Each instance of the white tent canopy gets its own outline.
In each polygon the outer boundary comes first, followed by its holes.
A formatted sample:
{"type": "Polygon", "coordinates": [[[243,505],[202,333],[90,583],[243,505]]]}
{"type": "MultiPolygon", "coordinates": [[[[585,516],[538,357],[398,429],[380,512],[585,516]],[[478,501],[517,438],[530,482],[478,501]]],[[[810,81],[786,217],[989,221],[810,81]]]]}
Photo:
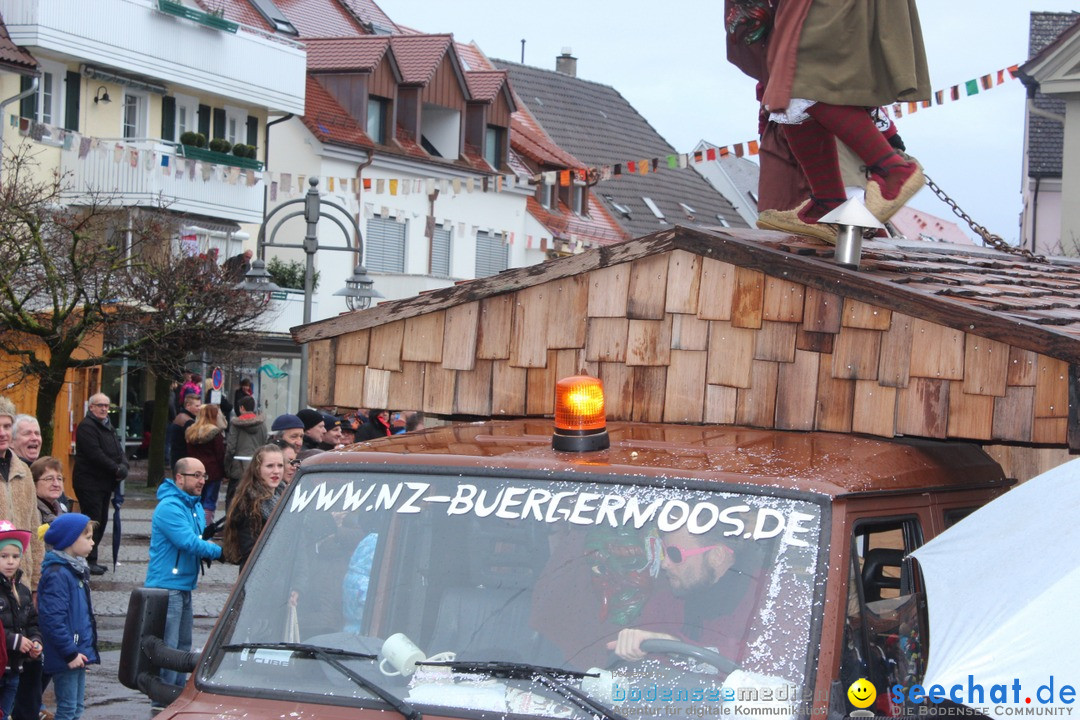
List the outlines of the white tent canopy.
{"type": "Polygon", "coordinates": [[[1080,468],[1079,458],[1021,484],[974,513],[913,553],[919,562],[925,578],[929,612],[929,655],[924,687],[943,686],[947,697],[955,685],[961,702],[994,717],[1043,714],[1080,715],[1080,468]],[[1075,694],[1062,696],[1064,686],[1075,688],[1075,694]],[[981,686],[983,695],[971,689],[981,686]]]}

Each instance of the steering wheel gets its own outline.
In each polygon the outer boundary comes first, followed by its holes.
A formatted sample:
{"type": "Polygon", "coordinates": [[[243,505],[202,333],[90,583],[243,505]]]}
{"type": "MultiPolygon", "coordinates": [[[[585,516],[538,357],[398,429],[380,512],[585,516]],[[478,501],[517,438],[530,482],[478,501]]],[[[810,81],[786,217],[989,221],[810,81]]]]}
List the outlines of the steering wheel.
{"type": "Polygon", "coordinates": [[[657,653],[681,655],[690,657],[717,668],[725,677],[739,667],[737,663],[715,651],[682,641],[656,638],[641,641],[640,646],[642,650],[648,653],[657,653]]]}

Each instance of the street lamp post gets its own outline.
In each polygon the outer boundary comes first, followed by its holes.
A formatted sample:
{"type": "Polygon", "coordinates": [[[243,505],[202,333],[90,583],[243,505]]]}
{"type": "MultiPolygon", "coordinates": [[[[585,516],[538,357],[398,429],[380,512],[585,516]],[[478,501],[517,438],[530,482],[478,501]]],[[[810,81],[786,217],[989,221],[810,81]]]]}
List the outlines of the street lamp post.
{"type": "MultiPolygon", "coordinates": [[[[304,197],[282,203],[267,214],[259,233],[256,259],[239,287],[256,292],[268,292],[278,289],[269,279],[269,274],[265,268],[265,251],[267,247],[302,249],[306,255],[303,316],[304,325],[311,322],[314,278],[314,259],[318,250],[346,251],[356,253],[357,263],[353,273],[346,281],[346,287],[333,294],[345,297],[348,307],[353,310],[367,308],[372,298],[384,297],[373,288],[373,282],[363,265],[363,243],[361,231],[355,218],[340,204],[322,199],[318,192],[318,177],[310,177],[309,188],[304,197]],[[275,242],[277,232],[285,222],[296,217],[304,217],[306,229],[302,244],[275,242]],[[328,219],[340,228],[346,241],[344,246],[318,244],[318,221],[323,218],[328,219]],[[268,235],[267,230],[276,214],[296,204],[302,204],[302,209],[293,211],[277,219],[268,235]],[[336,210],[348,221],[355,239],[355,247],[350,241],[349,229],[341,218],[324,210],[324,206],[336,210]]],[[[309,357],[308,345],[301,348],[301,379],[299,391],[299,406],[307,407],[307,381],[309,357]]]]}

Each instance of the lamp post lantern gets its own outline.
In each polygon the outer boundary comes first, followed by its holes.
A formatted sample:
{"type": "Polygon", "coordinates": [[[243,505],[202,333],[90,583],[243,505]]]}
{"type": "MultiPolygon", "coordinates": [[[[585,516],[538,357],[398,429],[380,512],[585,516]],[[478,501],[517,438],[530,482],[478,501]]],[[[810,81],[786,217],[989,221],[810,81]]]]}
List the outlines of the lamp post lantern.
{"type": "MultiPolygon", "coordinates": [[[[265,268],[265,252],[267,247],[302,249],[306,256],[304,290],[303,323],[310,324],[314,286],[314,256],[320,250],[346,251],[356,254],[357,264],[353,273],[346,281],[346,287],[333,294],[346,297],[347,306],[353,310],[367,308],[372,298],[384,297],[373,288],[374,281],[368,276],[363,264],[363,239],[357,220],[340,204],[322,199],[318,192],[318,177],[310,177],[309,188],[304,197],[282,203],[267,214],[259,233],[256,258],[238,288],[267,293],[277,289],[265,268]],[[284,223],[295,217],[303,217],[306,227],[303,243],[279,243],[275,241],[277,233],[284,223]],[[344,246],[319,244],[317,231],[319,221],[324,218],[330,220],[341,230],[345,240],[344,246]],[[302,203],[302,209],[294,210],[270,223],[279,212],[302,203]],[[341,217],[326,211],[324,207],[337,210],[341,217]],[[355,240],[355,246],[350,240],[350,229],[355,240]],[[350,228],[340,218],[345,217],[350,228]]],[[[309,352],[306,343],[301,350],[301,381],[299,385],[299,406],[307,407],[307,391],[309,352]]]]}

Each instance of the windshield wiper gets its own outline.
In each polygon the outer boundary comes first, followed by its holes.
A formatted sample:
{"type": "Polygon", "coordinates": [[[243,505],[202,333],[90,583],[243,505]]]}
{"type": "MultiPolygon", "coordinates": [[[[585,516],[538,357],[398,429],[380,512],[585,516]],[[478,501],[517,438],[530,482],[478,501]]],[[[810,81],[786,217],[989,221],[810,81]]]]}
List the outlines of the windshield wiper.
{"type": "Polygon", "coordinates": [[[624,716],[590,697],[586,692],[566,683],[570,679],[581,679],[587,677],[600,677],[596,674],[517,662],[489,661],[421,661],[416,665],[449,667],[454,672],[485,674],[497,678],[531,680],[538,682],[586,712],[594,713],[609,720],[627,720],[624,716]]]}
{"type": "Polygon", "coordinates": [[[376,683],[355,672],[342,663],[335,655],[352,659],[377,660],[379,656],[369,653],[362,653],[340,649],[300,643],[278,642],[266,642],[264,643],[247,643],[229,644],[222,647],[223,650],[267,649],[272,650],[285,650],[309,655],[323,661],[340,672],[362,688],[377,696],[409,720],[422,720],[423,716],[419,711],[407,702],[386,691],[376,683]]]}

